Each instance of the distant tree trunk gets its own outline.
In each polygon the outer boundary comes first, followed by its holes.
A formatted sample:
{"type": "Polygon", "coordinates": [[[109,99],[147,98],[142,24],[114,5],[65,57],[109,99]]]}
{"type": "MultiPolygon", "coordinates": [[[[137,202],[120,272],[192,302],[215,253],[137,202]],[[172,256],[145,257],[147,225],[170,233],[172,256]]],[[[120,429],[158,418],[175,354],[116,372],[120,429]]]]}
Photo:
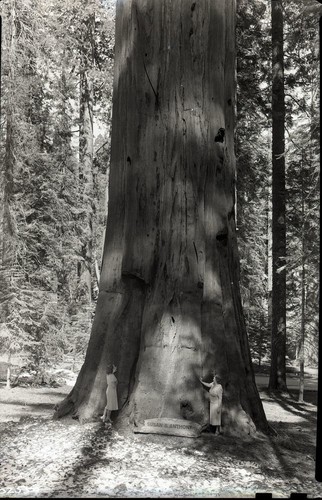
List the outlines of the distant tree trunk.
{"type": "Polygon", "coordinates": [[[76,360],[77,354],[77,350],[78,338],[77,333],[74,340],[74,344],[72,354],[72,363],[71,368],[72,372],[75,372],[76,360]]]}
{"type": "MultiPolygon", "coordinates": [[[[15,22],[16,16],[15,1],[13,0],[10,5],[7,21],[7,29],[5,34],[7,55],[8,74],[7,75],[7,89],[5,105],[6,128],[5,143],[5,153],[1,168],[2,194],[1,226],[0,234],[1,238],[0,253],[1,293],[5,292],[7,296],[10,294],[16,257],[16,230],[12,211],[14,184],[15,152],[15,90],[14,86],[15,70],[16,36],[16,31],[15,22]]],[[[0,321],[6,322],[9,314],[10,300],[4,300],[1,305],[1,316],[0,321]]]]}
{"type": "Polygon", "coordinates": [[[96,256],[95,259],[95,263],[94,261],[95,267],[95,273],[97,285],[99,288],[100,276],[100,272],[98,262],[96,256]]]}
{"type": "MultiPolygon", "coordinates": [[[[105,197],[104,201],[105,205],[105,209],[104,220],[107,221],[108,213],[108,204],[109,196],[108,198],[109,184],[110,170],[109,165],[106,170],[106,180],[105,197]]],[[[104,247],[104,244],[106,236],[106,224],[105,222],[105,227],[103,231],[102,238],[102,247],[104,247]]]]}
{"type": "Polygon", "coordinates": [[[261,365],[262,355],[263,349],[263,345],[265,326],[265,317],[263,313],[261,311],[260,313],[260,330],[259,343],[259,347],[258,362],[259,368],[261,365]]]}
{"type": "Polygon", "coordinates": [[[84,210],[83,231],[83,241],[81,251],[82,260],[79,264],[79,278],[81,285],[86,288],[85,293],[90,314],[92,299],[92,264],[93,258],[92,254],[93,236],[93,218],[94,196],[93,163],[93,84],[89,72],[93,63],[93,27],[94,19],[92,15],[86,23],[86,31],[84,35],[84,44],[81,49],[80,72],[80,116],[79,139],[79,171],[81,198],[82,209],[84,210]]]}
{"type": "MultiPolygon", "coordinates": [[[[71,142],[71,119],[68,113],[68,108],[67,104],[69,96],[68,80],[66,76],[68,64],[68,57],[65,51],[62,51],[61,58],[61,71],[58,89],[59,90],[58,111],[59,120],[57,124],[53,140],[53,149],[55,153],[57,163],[60,169],[60,183],[58,191],[59,198],[64,198],[65,193],[66,173],[68,166],[71,162],[72,153],[71,142]]],[[[72,276],[66,265],[67,260],[65,255],[66,253],[65,244],[66,246],[65,235],[66,227],[62,221],[58,229],[59,236],[61,240],[60,248],[61,252],[61,261],[60,265],[56,267],[57,279],[57,291],[58,299],[64,312],[63,316],[65,319],[66,309],[66,305],[70,303],[71,299],[71,289],[75,284],[76,272],[72,276]]],[[[74,175],[78,175],[77,171],[74,175]]]]}
{"type": "Polygon", "coordinates": [[[139,425],[144,419],[156,417],[184,418],[205,425],[209,423],[209,403],[198,377],[212,378],[214,371],[221,376],[224,393],[222,418],[224,432],[255,432],[255,426],[267,430],[267,423],[255,382],[239,292],[239,267],[234,214],[235,167],[234,152],[235,54],[235,0],[205,0],[193,2],[127,0],[118,2],[116,18],[116,46],[109,206],[100,289],[92,332],[84,364],[73,389],[57,410],[56,418],[72,412],[83,421],[101,413],[105,405],[106,365],[112,362],[118,366],[119,421],[139,425]]]}
{"type": "Polygon", "coordinates": [[[7,360],[7,369],[6,384],[6,388],[8,388],[8,390],[11,386],[11,358],[12,354],[10,350],[9,349],[7,360]]]}
{"type": "Polygon", "coordinates": [[[285,265],[286,247],[285,200],[285,140],[284,136],[285,108],[284,85],[284,63],[283,40],[283,12],[282,0],[272,0],[272,92],[272,258],[273,262],[272,293],[272,321],[271,344],[271,366],[269,384],[269,389],[275,391],[287,391],[286,379],[286,269],[278,270],[285,265]]]}
{"type": "Polygon", "coordinates": [[[272,199],[272,179],[270,175],[270,178],[268,188],[267,213],[267,326],[268,332],[272,332],[272,199]]]}
{"type": "Polygon", "coordinates": [[[301,236],[302,244],[302,251],[301,262],[302,266],[301,279],[301,325],[300,340],[299,351],[300,363],[299,394],[298,401],[303,403],[304,399],[304,373],[305,351],[305,293],[306,281],[305,258],[305,210],[304,187],[304,176],[303,157],[302,153],[301,172],[301,212],[302,232],[301,236]]]}

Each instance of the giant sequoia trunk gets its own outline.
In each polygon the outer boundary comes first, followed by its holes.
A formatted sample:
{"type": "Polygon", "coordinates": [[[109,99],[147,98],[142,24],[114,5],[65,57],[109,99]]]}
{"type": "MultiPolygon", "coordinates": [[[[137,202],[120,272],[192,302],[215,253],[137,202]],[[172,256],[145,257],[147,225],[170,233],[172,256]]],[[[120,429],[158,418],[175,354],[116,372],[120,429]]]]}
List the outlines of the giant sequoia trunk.
{"type": "Polygon", "coordinates": [[[267,424],[254,379],[240,298],[238,260],[234,213],[235,170],[233,141],[235,93],[234,28],[235,21],[234,0],[209,0],[174,2],[167,0],[127,0],[117,2],[116,45],[111,164],[108,217],[99,295],[92,332],[84,364],[73,389],[57,410],[56,417],[75,412],[81,420],[94,417],[105,405],[106,364],[112,362],[118,366],[119,419],[127,419],[135,426],[147,418],[162,417],[184,418],[205,425],[209,420],[209,402],[198,378],[202,376],[209,380],[214,370],[221,376],[224,391],[223,408],[223,430],[253,432],[256,426],[265,429],[267,424]]]}
{"type": "Polygon", "coordinates": [[[285,182],[285,111],[284,78],[283,26],[283,9],[282,0],[272,0],[272,107],[272,269],[272,320],[271,343],[271,366],[269,384],[270,390],[285,391],[286,389],[286,275],[285,263],[286,249],[286,233],[285,210],[286,197],[285,182]]]}

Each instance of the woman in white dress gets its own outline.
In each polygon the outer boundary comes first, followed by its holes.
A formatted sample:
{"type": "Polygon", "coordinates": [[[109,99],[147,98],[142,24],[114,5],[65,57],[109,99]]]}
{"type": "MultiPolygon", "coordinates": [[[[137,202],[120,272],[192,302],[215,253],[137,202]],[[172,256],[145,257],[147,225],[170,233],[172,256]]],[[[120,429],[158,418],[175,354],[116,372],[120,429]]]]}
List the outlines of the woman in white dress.
{"type": "Polygon", "coordinates": [[[218,383],[217,379],[217,375],[214,375],[213,382],[209,383],[204,382],[201,378],[199,379],[204,386],[209,387],[210,411],[210,418],[209,420],[210,426],[214,426],[214,432],[221,432],[221,422],[222,404],[222,400],[223,390],[222,385],[218,383]]]}
{"type": "Polygon", "coordinates": [[[107,386],[106,393],[106,397],[107,401],[102,418],[103,422],[107,421],[111,423],[110,416],[112,411],[118,410],[117,387],[118,382],[115,374],[118,368],[114,365],[108,365],[106,373],[107,386]]]}

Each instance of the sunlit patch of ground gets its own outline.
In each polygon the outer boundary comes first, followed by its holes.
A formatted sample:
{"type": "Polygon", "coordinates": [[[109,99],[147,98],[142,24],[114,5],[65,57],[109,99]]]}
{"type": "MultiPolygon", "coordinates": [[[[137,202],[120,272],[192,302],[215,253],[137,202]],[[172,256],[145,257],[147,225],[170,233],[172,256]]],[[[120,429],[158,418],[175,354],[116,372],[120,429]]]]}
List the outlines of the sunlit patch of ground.
{"type": "Polygon", "coordinates": [[[111,430],[99,422],[82,425],[71,419],[56,421],[51,420],[53,406],[71,389],[67,386],[63,388],[30,388],[0,389],[0,444],[0,496],[17,497],[102,497],[170,497],[254,497],[257,492],[272,492],[273,496],[288,497],[291,492],[306,492],[310,498],[322,496],[322,485],[314,481],[315,451],[316,405],[308,402],[301,404],[291,397],[274,397],[263,391],[261,395],[268,419],[278,434],[268,438],[260,435],[255,439],[247,438],[243,439],[205,434],[197,439],[153,435],[125,434],[111,430]],[[16,416],[30,412],[28,417],[24,416],[17,422],[10,421],[16,409],[16,416]],[[1,408],[9,408],[11,413],[3,414],[1,408]]]}

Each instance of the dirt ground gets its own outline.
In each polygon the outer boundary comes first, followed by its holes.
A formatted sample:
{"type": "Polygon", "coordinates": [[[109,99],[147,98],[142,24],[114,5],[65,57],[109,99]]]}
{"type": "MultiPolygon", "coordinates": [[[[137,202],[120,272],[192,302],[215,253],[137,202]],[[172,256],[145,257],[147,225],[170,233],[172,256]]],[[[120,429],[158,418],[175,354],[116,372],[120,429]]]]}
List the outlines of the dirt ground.
{"type": "Polygon", "coordinates": [[[256,493],[268,492],[277,497],[289,497],[290,493],[307,493],[309,498],[322,497],[322,484],[315,482],[316,409],[316,388],[305,393],[305,402],[301,404],[292,396],[271,397],[264,389],[266,380],[260,379],[259,388],[267,418],[276,431],[276,436],[267,437],[259,434],[255,439],[247,437],[241,439],[204,433],[197,439],[135,434],[113,430],[98,422],[82,425],[71,419],[52,421],[53,407],[70,391],[71,385],[55,388],[18,387],[10,389],[0,386],[0,497],[127,497],[215,497],[226,498],[254,497],[256,493]]]}

